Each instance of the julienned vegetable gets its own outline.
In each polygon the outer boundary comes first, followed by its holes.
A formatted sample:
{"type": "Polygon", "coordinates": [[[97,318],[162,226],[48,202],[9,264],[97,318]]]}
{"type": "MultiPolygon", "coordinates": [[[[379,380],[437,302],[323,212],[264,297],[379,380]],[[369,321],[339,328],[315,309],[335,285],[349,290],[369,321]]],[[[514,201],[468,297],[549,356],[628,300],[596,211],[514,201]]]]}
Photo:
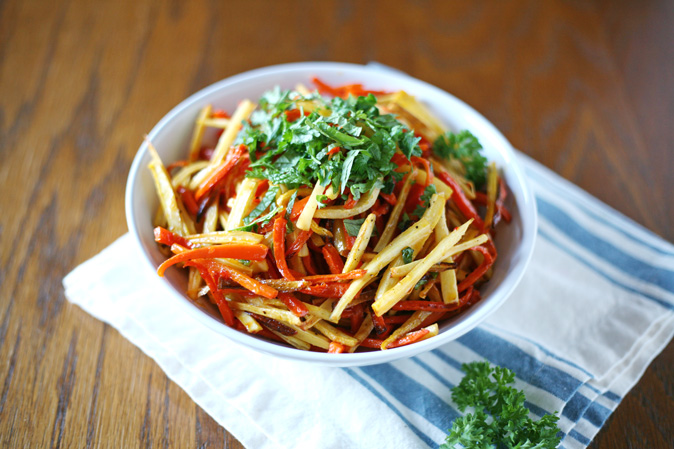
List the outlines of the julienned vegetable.
{"type": "Polygon", "coordinates": [[[536,421],[529,418],[529,411],[524,405],[526,398],[524,392],[509,386],[514,383],[515,374],[511,370],[497,366],[493,367],[487,362],[473,362],[462,366],[466,374],[459,384],[452,389],[452,399],[463,413],[468,408],[474,409],[474,413],[470,413],[455,420],[446,441],[439,449],[452,449],[456,447],[494,449],[526,448],[531,449],[554,449],[562,439],[558,436],[559,430],[556,424],[559,418],[554,415],[546,414],[536,421]]]}
{"type": "Polygon", "coordinates": [[[227,325],[266,338],[285,342],[299,349],[346,353],[362,348],[390,349],[437,336],[439,323],[480,301],[479,285],[489,280],[497,255],[491,232],[499,222],[511,218],[504,204],[507,190],[494,165],[487,167],[478,140],[467,131],[447,132],[422,104],[403,92],[365,91],[359,84],[333,88],[315,79],[318,92],[299,86],[296,91],[270,90],[256,104],[244,99],[230,116],[207,105],[197,117],[187,159],[165,167],[150,143],[151,168],[161,205],[156,217],[155,239],[167,253],[167,260],[157,269],[160,276],[172,266],[182,266],[188,273],[187,294],[194,300],[215,305],[227,325]]]}

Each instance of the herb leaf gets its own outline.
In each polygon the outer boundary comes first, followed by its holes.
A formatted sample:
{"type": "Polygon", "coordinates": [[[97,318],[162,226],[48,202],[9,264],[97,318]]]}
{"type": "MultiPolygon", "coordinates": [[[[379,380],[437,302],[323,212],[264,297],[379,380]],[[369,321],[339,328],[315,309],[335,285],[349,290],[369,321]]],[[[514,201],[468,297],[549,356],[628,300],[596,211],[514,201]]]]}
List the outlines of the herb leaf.
{"type": "Polygon", "coordinates": [[[457,443],[467,448],[505,448],[554,449],[562,439],[558,436],[559,429],[556,424],[559,418],[554,415],[546,415],[536,422],[528,417],[529,411],[524,405],[526,399],[523,392],[510,386],[514,382],[515,374],[509,369],[497,366],[493,367],[487,362],[473,362],[462,366],[466,374],[459,384],[452,389],[452,399],[463,413],[467,407],[473,407],[476,411],[456,419],[445,442],[439,449],[453,449],[457,443]]]}
{"type": "Polygon", "coordinates": [[[434,143],[432,150],[438,156],[445,159],[455,159],[461,162],[466,170],[465,176],[469,180],[473,182],[478,189],[482,187],[486,181],[487,164],[487,160],[480,152],[483,148],[476,137],[469,130],[464,130],[457,133],[448,132],[438,137],[434,143]]]}
{"type": "Polygon", "coordinates": [[[414,257],[414,250],[410,247],[405,247],[402,251],[402,259],[404,264],[408,264],[412,262],[414,257]]]}
{"type": "Polygon", "coordinates": [[[347,234],[353,237],[357,236],[359,232],[361,227],[365,220],[365,217],[360,219],[344,219],[344,224],[347,234]]]}
{"type": "Polygon", "coordinates": [[[392,190],[395,180],[405,174],[394,172],[397,167],[391,160],[396,152],[401,152],[409,159],[413,155],[421,155],[417,137],[391,114],[380,114],[377,104],[377,99],[373,96],[326,99],[315,94],[305,98],[296,92],[283,91],[277,88],[263,95],[258,108],[251,116],[250,123],[244,121],[242,130],[237,138],[237,142],[247,145],[250,158],[250,167],[246,176],[259,179],[267,179],[273,184],[282,184],[291,189],[315,185],[318,181],[322,186],[332,185],[334,190],[343,193],[348,187],[356,200],[364,193],[376,188],[392,190]],[[303,108],[306,101],[312,101],[313,111],[307,115],[286,112],[303,108]],[[329,151],[340,146],[339,152],[329,151]]]}
{"type": "Polygon", "coordinates": [[[260,216],[276,199],[276,195],[280,189],[278,186],[271,186],[267,191],[265,195],[257,206],[252,210],[248,216],[244,218],[244,224],[248,225],[256,218],[260,216]]]}

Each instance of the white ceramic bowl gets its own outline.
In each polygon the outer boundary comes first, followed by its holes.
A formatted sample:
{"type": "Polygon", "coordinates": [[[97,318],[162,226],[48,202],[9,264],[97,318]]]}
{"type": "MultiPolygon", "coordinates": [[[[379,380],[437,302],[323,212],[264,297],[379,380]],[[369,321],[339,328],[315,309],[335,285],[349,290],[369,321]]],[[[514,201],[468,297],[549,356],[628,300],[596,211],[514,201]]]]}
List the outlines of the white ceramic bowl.
{"type": "MultiPolygon", "coordinates": [[[[262,352],[283,358],[332,366],[359,366],[387,362],[425,352],[457,338],[474,328],[506,300],[520,280],[532,253],[536,230],[536,209],[534,199],[511,146],[502,134],[485,118],[463,102],[440,89],[399,72],[377,65],[364,66],[340,63],[308,62],[267,67],[240,74],[216,83],[194,94],[175,107],[156,125],[148,135],[166,164],[185,158],[194,121],[200,109],[207,103],[231,112],[241,99],[257,100],[262,93],[276,85],[290,90],[299,82],[309,85],[312,77],[316,76],[332,86],[358,82],[373,90],[404,90],[420,99],[451,130],[467,129],[477,136],[484,147],[487,158],[494,161],[501,170],[509,188],[509,196],[506,204],[512,214],[512,222],[499,227],[496,243],[498,255],[492,279],[481,289],[483,300],[463,313],[441,324],[439,336],[415,344],[389,350],[346,354],[332,354],[303,351],[271,342],[227,327],[219,316],[197,306],[185,296],[186,278],[179,270],[168,270],[163,280],[167,284],[171,302],[188,312],[202,324],[234,342],[262,352]]],[[[157,276],[156,268],[164,259],[153,239],[152,221],[158,202],[151,175],[147,167],[150,160],[146,145],[142,143],[131,167],[126,188],[126,214],[129,229],[147,262],[147,276],[157,276]]]]}

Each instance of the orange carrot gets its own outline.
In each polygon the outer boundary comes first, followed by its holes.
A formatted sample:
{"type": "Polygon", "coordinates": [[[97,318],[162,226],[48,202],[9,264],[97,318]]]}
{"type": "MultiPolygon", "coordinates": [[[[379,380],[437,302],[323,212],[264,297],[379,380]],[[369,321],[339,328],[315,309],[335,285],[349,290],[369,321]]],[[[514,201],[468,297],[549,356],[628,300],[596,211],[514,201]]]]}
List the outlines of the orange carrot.
{"type": "Polygon", "coordinates": [[[327,263],[330,269],[331,273],[336,274],[341,274],[344,267],[344,263],[339,253],[335,247],[331,243],[326,243],[322,248],[322,252],[327,263]]]}
{"type": "Polygon", "coordinates": [[[229,258],[260,261],[266,257],[268,249],[264,244],[224,244],[188,250],[175,255],[165,261],[159,266],[157,272],[161,277],[167,268],[177,263],[195,259],[229,258]]]}

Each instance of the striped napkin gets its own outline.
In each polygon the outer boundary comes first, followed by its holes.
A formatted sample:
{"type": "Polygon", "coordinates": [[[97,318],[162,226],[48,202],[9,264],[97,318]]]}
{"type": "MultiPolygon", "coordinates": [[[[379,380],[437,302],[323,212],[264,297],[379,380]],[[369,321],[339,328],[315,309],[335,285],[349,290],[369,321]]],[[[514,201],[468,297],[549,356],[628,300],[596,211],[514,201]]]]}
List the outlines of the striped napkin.
{"type": "Polygon", "coordinates": [[[654,358],[674,336],[674,247],[621,215],[527,157],[520,158],[536,196],[539,214],[539,232],[530,268],[511,298],[484,324],[454,342],[419,356],[388,364],[357,368],[325,368],[272,358],[234,345],[176,310],[163,297],[163,287],[139,259],[136,263],[127,255],[135,250],[130,237],[125,235],[101,253],[78,267],[64,279],[67,298],[94,316],[112,325],[153,359],[209,414],[238,438],[248,448],[413,448],[438,447],[458,414],[449,390],[462,379],[461,363],[485,359],[516,371],[516,386],[525,390],[532,417],[558,411],[563,438],[560,448],[585,448],[654,358]]]}

